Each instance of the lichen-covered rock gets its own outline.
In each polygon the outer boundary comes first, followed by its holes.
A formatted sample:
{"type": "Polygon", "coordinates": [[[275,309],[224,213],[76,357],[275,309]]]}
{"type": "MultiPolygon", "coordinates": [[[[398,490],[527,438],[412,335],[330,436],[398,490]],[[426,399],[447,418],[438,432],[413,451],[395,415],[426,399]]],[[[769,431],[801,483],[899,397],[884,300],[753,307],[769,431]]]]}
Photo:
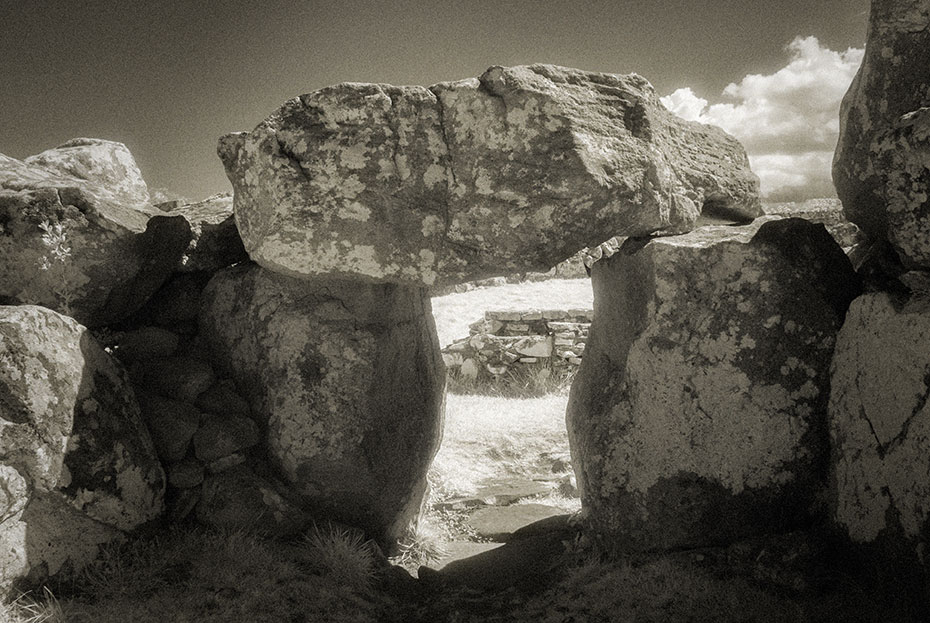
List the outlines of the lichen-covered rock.
{"type": "Polygon", "coordinates": [[[897,540],[893,564],[904,567],[908,561],[896,552],[909,552],[910,563],[921,559],[929,572],[926,549],[930,534],[930,348],[930,293],[908,299],[884,293],[868,293],[852,302],[844,325],[838,336],[833,362],[829,411],[832,448],[831,476],[834,519],[855,543],[890,546],[897,540]]]}
{"type": "Polygon", "coordinates": [[[833,179],[848,218],[875,239],[888,236],[904,260],[914,266],[930,266],[930,246],[926,243],[930,229],[930,205],[927,200],[928,174],[926,169],[928,129],[926,108],[930,100],[930,0],[872,0],[868,39],[862,66],[843,100],[840,116],[840,136],[833,164],[833,179]]]}
{"type": "Polygon", "coordinates": [[[822,226],[798,219],[761,219],[746,227],[706,227],[682,236],[627,241],[614,256],[596,262],[592,270],[595,316],[583,362],[572,387],[567,418],[573,461],[587,514],[595,531],[619,548],[662,549],[730,542],[741,537],[777,531],[810,521],[813,505],[826,480],[827,443],[826,414],[829,364],[835,336],[849,302],[857,291],[857,282],[848,259],[822,226]]]}
{"type": "Polygon", "coordinates": [[[195,203],[179,204],[164,212],[169,215],[181,215],[190,223],[192,231],[192,240],[181,261],[179,270],[183,272],[203,271],[212,273],[219,269],[249,259],[236,226],[233,211],[233,199],[231,193],[221,193],[195,203]]]}
{"type": "Polygon", "coordinates": [[[148,194],[128,151],[122,144],[92,139],[79,139],[21,162],[0,154],[0,302],[39,304],[71,316],[89,327],[117,322],[141,307],[175,268],[190,240],[190,228],[184,218],[165,216],[147,204],[148,194]]]}
{"type": "MultiPolygon", "coordinates": [[[[924,107],[904,115],[893,124],[892,128],[874,141],[872,147],[879,152],[876,161],[881,164],[884,181],[883,195],[887,230],[887,238],[905,266],[911,268],[930,268],[930,107],[924,107]]],[[[930,74],[930,63],[924,69],[930,74]]]]}
{"type": "Polygon", "coordinates": [[[164,475],[141,417],[134,394],[120,366],[95,343],[85,328],[73,320],[47,309],[33,306],[0,307],[0,519],[0,590],[7,590],[16,579],[38,580],[67,568],[76,569],[93,559],[99,545],[158,517],[163,507],[164,475]]]}
{"type": "Polygon", "coordinates": [[[728,214],[747,220],[759,215],[758,182],[739,143],[718,128],[684,121],[663,108],[651,85],[640,76],[603,74],[545,65],[491,68],[479,78],[424,87],[345,83],[290,100],[252,131],[222,137],[218,150],[234,188],[236,221],[250,258],[272,271],[293,276],[338,275],[417,285],[452,284],[495,275],[545,270],[584,247],[602,243],[605,234],[642,235],[661,230],[687,231],[701,213],[728,214]]]}
{"type": "Polygon", "coordinates": [[[267,423],[265,445],[285,481],[312,507],[365,530],[386,545],[400,536],[418,513],[426,485],[426,472],[440,442],[444,373],[426,290],[387,284],[367,284],[331,279],[299,280],[272,273],[251,263],[219,271],[204,290],[200,326],[219,368],[233,378],[254,409],[257,420],[267,423]]]}
{"type": "Polygon", "coordinates": [[[24,163],[62,176],[80,179],[99,186],[101,191],[114,200],[125,206],[144,210],[151,203],[148,188],[130,152],[123,143],[91,138],[77,138],[68,141],[61,145],[25,159],[24,163]]]}

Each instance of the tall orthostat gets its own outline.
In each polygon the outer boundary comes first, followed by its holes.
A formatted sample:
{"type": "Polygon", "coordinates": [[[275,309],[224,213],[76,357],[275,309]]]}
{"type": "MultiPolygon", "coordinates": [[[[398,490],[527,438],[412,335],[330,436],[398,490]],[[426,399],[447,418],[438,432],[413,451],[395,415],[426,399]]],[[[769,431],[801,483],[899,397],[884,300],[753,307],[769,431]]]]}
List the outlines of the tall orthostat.
{"type": "Polygon", "coordinates": [[[422,87],[346,83],[292,99],[251,131],[222,137],[218,151],[233,185],[236,223],[254,265],[219,272],[210,284],[201,317],[211,347],[267,421],[265,442],[280,474],[309,505],[367,529],[390,546],[415,519],[424,495],[426,473],[441,438],[444,369],[429,308],[427,287],[496,275],[548,268],[582,248],[621,234],[688,231],[702,213],[743,221],[759,215],[758,182],[739,143],[719,129],[678,119],[661,105],[651,85],[641,77],[598,74],[544,65],[490,69],[479,78],[422,87]]]}
{"type": "Polygon", "coordinates": [[[840,135],[833,163],[833,179],[848,218],[874,238],[888,238],[905,266],[930,268],[930,171],[926,165],[930,156],[930,0],[873,0],[865,56],[861,67],[843,101],[840,117],[840,135]]]}
{"type": "Polygon", "coordinates": [[[826,420],[830,364],[835,338],[850,300],[858,293],[858,282],[847,257],[822,226],[798,219],[759,221],[744,227],[707,227],[679,236],[627,241],[615,255],[593,266],[594,317],[581,366],[571,390],[567,419],[572,458],[590,528],[612,549],[663,550],[724,544],[744,538],[803,528],[815,521],[819,497],[825,485],[828,453],[826,420]]]}

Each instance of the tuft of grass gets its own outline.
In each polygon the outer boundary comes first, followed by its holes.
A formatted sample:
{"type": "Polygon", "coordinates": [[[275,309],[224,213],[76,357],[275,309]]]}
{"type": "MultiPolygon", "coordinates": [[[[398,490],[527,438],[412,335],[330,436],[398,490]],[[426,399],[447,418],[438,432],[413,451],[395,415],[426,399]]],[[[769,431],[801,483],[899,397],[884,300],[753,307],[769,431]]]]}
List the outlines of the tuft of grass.
{"type": "Polygon", "coordinates": [[[450,371],[447,377],[446,391],[451,394],[478,395],[499,398],[521,399],[542,397],[548,395],[567,396],[577,370],[575,366],[559,368],[554,371],[550,367],[523,365],[514,365],[505,373],[497,377],[470,379],[450,371]]]}
{"type": "Polygon", "coordinates": [[[242,531],[217,531],[201,528],[179,528],[153,538],[141,539],[118,548],[109,549],[100,562],[86,573],[56,591],[59,600],[28,601],[24,598],[7,606],[0,606],[0,623],[36,623],[40,621],[78,623],[163,623],[165,619],[203,623],[225,623],[229,621],[331,621],[335,623],[383,620],[383,613],[396,607],[388,596],[364,591],[345,582],[344,572],[334,574],[316,558],[308,556],[309,549],[303,544],[278,541],[242,531]]]}
{"type": "Polygon", "coordinates": [[[48,587],[44,587],[42,596],[37,597],[31,594],[22,594],[12,602],[7,604],[0,601],[0,623],[65,623],[69,620],[63,606],[48,587]]]}
{"type": "Polygon", "coordinates": [[[319,571],[339,584],[361,592],[366,592],[372,588],[376,570],[376,559],[372,545],[360,532],[326,523],[322,529],[318,524],[304,537],[304,544],[310,556],[309,561],[319,571]]]}
{"type": "Polygon", "coordinates": [[[451,539],[448,530],[449,524],[437,518],[436,513],[428,510],[417,524],[416,529],[398,543],[398,554],[390,559],[391,563],[405,568],[412,573],[422,565],[428,565],[439,561],[449,554],[444,544],[451,539]]]}

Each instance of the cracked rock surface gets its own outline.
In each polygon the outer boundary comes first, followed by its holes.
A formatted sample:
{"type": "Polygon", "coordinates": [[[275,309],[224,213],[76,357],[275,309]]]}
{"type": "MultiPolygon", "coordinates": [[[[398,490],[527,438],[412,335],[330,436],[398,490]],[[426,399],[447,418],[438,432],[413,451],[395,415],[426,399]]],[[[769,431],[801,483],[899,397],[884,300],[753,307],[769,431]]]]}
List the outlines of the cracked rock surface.
{"type": "Polygon", "coordinates": [[[759,220],[745,227],[705,227],[684,235],[641,240],[629,239],[614,256],[593,264],[594,318],[583,362],[571,390],[567,419],[572,458],[588,517],[594,531],[621,548],[657,550],[725,543],[744,537],[791,529],[811,521],[817,493],[826,485],[828,374],[835,336],[858,285],[849,261],[823,227],[799,219],[759,220]]]}
{"type": "Polygon", "coordinates": [[[833,448],[832,487],[835,520],[856,543],[869,543],[889,534],[906,543],[913,553],[924,547],[930,527],[930,432],[930,301],[925,294],[902,300],[886,293],[870,293],[857,298],[851,305],[846,322],[838,336],[832,371],[830,407],[830,431],[833,448]]]}
{"type": "Polygon", "coordinates": [[[390,284],[369,284],[330,278],[307,280],[278,275],[249,262],[216,273],[204,291],[199,324],[216,366],[233,379],[252,406],[265,431],[263,441],[278,472],[309,510],[334,517],[365,530],[389,549],[417,516],[426,487],[426,474],[441,437],[445,373],[426,290],[390,284]]]}
{"type": "Polygon", "coordinates": [[[33,306],[4,306],[0,308],[0,589],[5,590],[16,580],[24,578],[37,582],[64,569],[76,570],[94,559],[101,544],[121,538],[122,534],[158,517],[163,507],[164,475],[125,373],[76,321],[50,310],[33,306]]]}
{"type": "Polygon", "coordinates": [[[840,119],[840,136],[833,162],[833,179],[848,218],[874,238],[888,238],[906,264],[912,267],[930,267],[930,245],[926,242],[930,231],[930,175],[928,171],[928,109],[930,98],[930,0],[873,0],[864,60],[842,103],[840,119]]]}
{"type": "Polygon", "coordinates": [[[636,75],[601,74],[546,65],[493,67],[478,78],[425,87],[343,83],[290,100],[252,131],[222,137],[218,150],[235,190],[236,220],[249,257],[267,269],[292,276],[333,275],[416,285],[452,284],[497,275],[547,269],[584,247],[596,245],[613,235],[642,235],[660,231],[688,231],[701,213],[747,221],[761,213],[757,183],[741,144],[718,128],[684,121],[663,108],[649,82],[636,75]]]}
{"type": "Polygon", "coordinates": [[[190,240],[190,227],[183,217],[167,217],[150,206],[147,188],[129,151],[123,144],[96,139],[76,139],[21,161],[0,154],[0,303],[42,305],[73,317],[86,326],[98,326],[119,321],[143,305],[175,268],[190,240]]]}

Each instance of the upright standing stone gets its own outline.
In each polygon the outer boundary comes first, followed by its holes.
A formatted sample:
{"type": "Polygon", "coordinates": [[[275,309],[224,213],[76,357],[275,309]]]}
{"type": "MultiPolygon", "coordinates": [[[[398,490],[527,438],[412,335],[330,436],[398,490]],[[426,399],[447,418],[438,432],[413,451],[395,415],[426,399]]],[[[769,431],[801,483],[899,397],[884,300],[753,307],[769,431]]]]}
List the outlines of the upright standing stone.
{"type": "Polygon", "coordinates": [[[200,326],[218,367],[236,381],[266,429],[265,442],[274,463],[294,494],[302,496],[308,510],[324,513],[364,529],[390,547],[417,517],[426,487],[426,474],[441,437],[444,372],[426,290],[387,284],[374,285],[334,279],[299,280],[272,273],[251,263],[218,272],[204,290],[200,326]]]}
{"type": "Polygon", "coordinates": [[[919,577],[922,564],[924,599],[930,598],[930,569],[926,550],[930,536],[930,354],[930,295],[905,297],[881,292],[866,294],[854,301],[837,339],[831,382],[830,425],[833,454],[831,470],[834,519],[853,542],[871,550],[885,573],[900,578],[919,577]]]}
{"type": "Polygon", "coordinates": [[[814,503],[826,480],[828,371],[836,333],[857,286],[851,264],[823,227],[796,218],[742,227],[706,227],[682,236],[627,241],[615,255],[593,264],[594,320],[580,370],[572,387],[567,417],[572,457],[585,508],[594,530],[618,548],[657,550],[725,543],[747,536],[789,529],[810,522],[814,503]]]}
{"type": "Polygon", "coordinates": [[[95,343],[84,327],[67,317],[39,306],[0,307],[0,591],[5,591],[16,581],[36,582],[65,570],[75,571],[93,560],[102,544],[121,539],[124,533],[158,517],[163,509],[164,474],[140,415],[136,398],[121,367],[95,343]]]}
{"type": "Polygon", "coordinates": [[[890,240],[903,261],[913,267],[930,267],[930,173],[926,164],[930,148],[930,12],[930,0],[872,0],[866,54],[861,67],[843,101],[840,116],[840,136],[833,164],[833,178],[848,218],[873,237],[890,240]]]}
{"type": "Polygon", "coordinates": [[[219,152],[234,188],[237,223],[250,258],[269,270],[294,276],[331,275],[421,286],[459,283],[489,276],[545,270],[584,247],[598,244],[611,235],[642,235],[661,230],[687,231],[702,211],[750,219],[761,214],[757,178],[750,170],[742,145],[718,128],[684,121],[664,108],[651,85],[640,76],[603,74],[543,65],[491,68],[479,78],[424,87],[345,83],[290,100],[251,132],[230,135],[220,140],[219,152]]]}

